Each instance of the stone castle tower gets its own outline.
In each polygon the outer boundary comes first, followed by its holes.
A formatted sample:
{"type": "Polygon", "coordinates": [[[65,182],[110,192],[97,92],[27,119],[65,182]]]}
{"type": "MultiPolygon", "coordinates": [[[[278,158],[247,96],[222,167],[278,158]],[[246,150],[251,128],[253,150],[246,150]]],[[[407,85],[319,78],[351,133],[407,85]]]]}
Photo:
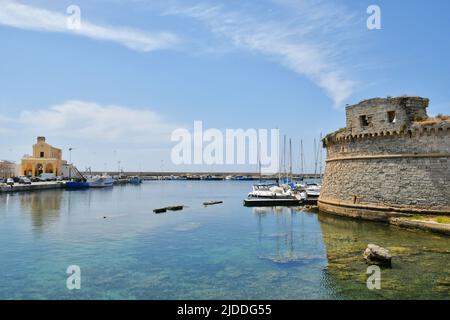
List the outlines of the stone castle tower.
{"type": "Polygon", "coordinates": [[[427,116],[428,99],[417,97],[397,97],[395,98],[377,98],[364,101],[346,108],[347,126],[325,137],[323,143],[327,150],[327,157],[324,181],[319,201],[320,210],[335,214],[381,221],[396,215],[409,214],[450,214],[450,117],[442,116],[431,118],[427,116]]]}

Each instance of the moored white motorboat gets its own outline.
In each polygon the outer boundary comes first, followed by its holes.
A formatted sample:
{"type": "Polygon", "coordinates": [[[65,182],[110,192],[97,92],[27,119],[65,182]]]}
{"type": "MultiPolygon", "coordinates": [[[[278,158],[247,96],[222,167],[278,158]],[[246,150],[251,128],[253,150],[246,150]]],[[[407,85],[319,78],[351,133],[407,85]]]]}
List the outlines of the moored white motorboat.
{"type": "Polygon", "coordinates": [[[320,185],[316,183],[307,183],[304,187],[305,190],[307,195],[307,202],[310,203],[315,203],[317,202],[320,195],[321,189],[321,185],[320,185]]]}
{"type": "Polygon", "coordinates": [[[247,199],[244,200],[244,206],[294,206],[298,205],[302,203],[306,200],[307,196],[305,191],[301,189],[294,189],[286,185],[254,185],[252,191],[248,195],[247,199]]]}

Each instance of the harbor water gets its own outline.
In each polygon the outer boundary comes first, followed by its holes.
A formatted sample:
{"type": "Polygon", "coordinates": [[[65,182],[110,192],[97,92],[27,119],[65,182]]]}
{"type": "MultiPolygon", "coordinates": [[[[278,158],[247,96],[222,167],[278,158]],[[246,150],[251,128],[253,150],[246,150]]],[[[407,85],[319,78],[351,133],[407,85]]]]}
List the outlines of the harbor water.
{"type": "Polygon", "coordinates": [[[105,189],[72,191],[56,190],[22,193],[0,194],[0,299],[386,299],[450,299],[450,238],[420,231],[406,230],[387,225],[353,220],[322,214],[304,212],[301,208],[245,208],[242,201],[251,188],[251,181],[151,181],[138,185],[126,185],[105,189]],[[381,290],[367,289],[367,266],[361,255],[370,242],[388,248],[393,256],[392,268],[381,270],[381,290]],[[66,284],[69,275],[66,271],[70,265],[79,266],[81,271],[81,289],[68,291],[66,284]],[[185,204],[185,210],[156,215],[152,209],[185,204]],[[223,204],[205,207],[201,203],[213,200],[223,201],[223,204]]]}

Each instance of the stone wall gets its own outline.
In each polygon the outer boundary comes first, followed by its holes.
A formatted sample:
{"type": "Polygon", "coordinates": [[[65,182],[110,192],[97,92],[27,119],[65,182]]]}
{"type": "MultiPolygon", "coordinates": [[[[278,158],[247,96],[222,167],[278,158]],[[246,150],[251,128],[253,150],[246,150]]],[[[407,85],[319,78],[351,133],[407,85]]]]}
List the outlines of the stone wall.
{"type": "Polygon", "coordinates": [[[361,204],[373,204],[377,205],[407,207],[430,209],[450,209],[450,157],[440,158],[414,158],[368,159],[333,161],[326,163],[325,183],[322,190],[321,198],[330,200],[361,204]]]}
{"type": "Polygon", "coordinates": [[[377,98],[363,101],[359,104],[347,107],[346,111],[347,123],[347,128],[350,134],[354,135],[384,131],[399,131],[406,127],[410,126],[414,120],[423,118],[427,116],[426,109],[429,103],[428,99],[417,97],[401,97],[399,98],[389,98],[385,99],[377,98]],[[366,124],[362,124],[362,118],[365,118],[366,124]]]}
{"type": "Polygon", "coordinates": [[[327,159],[332,159],[338,157],[351,157],[356,156],[410,154],[425,154],[448,153],[450,149],[450,125],[435,125],[433,126],[413,126],[408,130],[402,133],[392,134],[375,135],[363,137],[355,137],[350,136],[334,140],[332,143],[327,143],[327,159]]]}
{"type": "Polygon", "coordinates": [[[446,122],[428,125],[423,125],[413,120],[426,117],[426,108],[429,99],[415,98],[407,99],[399,103],[400,98],[374,99],[347,108],[347,121],[348,127],[328,136],[323,140],[328,152],[323,186],[318,206],[325,211],[339,207],[340,214],[348,211],[349,215],[355,215],[354,210],[369,210],[372,214],[377,211],[450,214],[450,125],[446,122]],[[372,115],[373,124],[370,128],[361,128],[354,124],[362,113],[372,115]],[[393,127],[379,119],[385,119],[387,111],[396,111],[397,121],[393,127]]]}

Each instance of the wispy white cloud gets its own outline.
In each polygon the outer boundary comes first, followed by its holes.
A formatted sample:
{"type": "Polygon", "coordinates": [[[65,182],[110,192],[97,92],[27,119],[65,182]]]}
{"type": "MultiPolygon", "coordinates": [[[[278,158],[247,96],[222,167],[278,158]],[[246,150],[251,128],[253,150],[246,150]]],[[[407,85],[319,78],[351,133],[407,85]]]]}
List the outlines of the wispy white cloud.
{"type": "Polygon", "coordinates": [[[13,0],[0,0],[0,25],[4,25],[22,29],[49,32],[68,33],[99,40],[115,42],[133,50],[145,52],[168,48],[174,46],[178,41],[177,35],[167,32],[163,32],[151,33],[144,31],[126,27],[120,27],[104,26],[92,23],[82,18],[80,29],[71,29],[67,28],[67,20],[68,16],[63,13],[48,10],[19,3],[13,0]]]}
{"type": "Polygon", "coordinates": [[[284,14],[280,13],[269,15],[267,19],[237,10],[228,10],[222,5],[199,4],[188,7],[180,5],[171,6],[164,14],[194,18],[206,24],[211,32],[227,39],[236,47],[253,51],[275,58],[278,62],[299,74],[305,76],[324,89],[337,106],[341,105],[355,90],[358,84],[351,76],[351,67],[345,55],[355,34],[354,29],[357,22],[354,16],[344,8],[319,0],[290,1],[286,0],[273,0],[284,14]]]}
{"type": "Polygon", "coordinates": [[[29,130],[29,134],[55,136],[97,143],[125,144],[129,147],[135,146],[142,147],[142,144],[148,143],[154,145],[170,144],[170,134],[177,126],[164,119],[161,115],[153,111],[113,105],[101,105],[92,102],[76,101],[68,101],[61,104],[42,109],[21,112],[17,118],[7,120],[11,126],[18,125],[24,130],[29,130]]]}

